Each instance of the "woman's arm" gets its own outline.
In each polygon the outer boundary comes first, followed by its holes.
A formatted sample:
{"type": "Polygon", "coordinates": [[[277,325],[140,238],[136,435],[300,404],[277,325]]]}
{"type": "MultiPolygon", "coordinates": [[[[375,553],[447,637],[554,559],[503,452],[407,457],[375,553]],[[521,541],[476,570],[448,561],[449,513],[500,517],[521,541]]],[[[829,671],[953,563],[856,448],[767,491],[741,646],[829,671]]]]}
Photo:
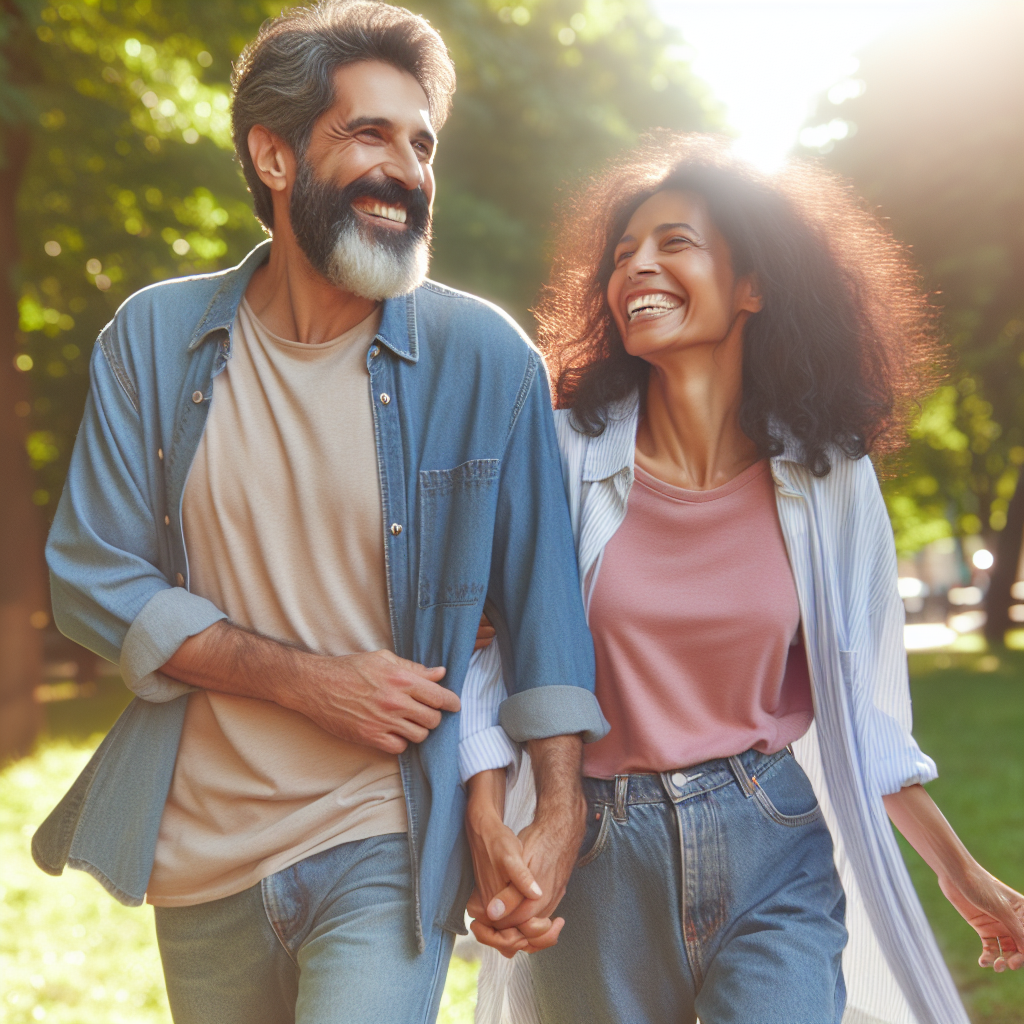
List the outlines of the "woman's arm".
{"type": "Polygon", "coordinates": [[[983,967],[992,966],[997,973],[1007,969],[1015,970],[1024,965],[1024,896],[1004,884],[980,866],[963,844],[923,786],[911,785],[883,798],[889,817],[898,829],[936,874],[943,893],[982,939],[983,951],[978,963],[983,967]]]}

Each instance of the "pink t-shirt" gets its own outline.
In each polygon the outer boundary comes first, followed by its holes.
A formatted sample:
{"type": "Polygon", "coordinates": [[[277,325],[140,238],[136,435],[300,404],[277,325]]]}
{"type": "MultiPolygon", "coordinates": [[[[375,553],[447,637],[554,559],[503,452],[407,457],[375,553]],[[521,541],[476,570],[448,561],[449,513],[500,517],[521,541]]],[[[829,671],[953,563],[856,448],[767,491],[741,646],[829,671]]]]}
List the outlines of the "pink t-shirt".
{"type": "Polygon", "coordinates": [[[767,754],[781,749],[805,733],[813,717],[807,662],[797,638],[800,608],[776,509],[773,481],[766,461],[759,461],[722,487],[704,491],[685,490],[658,480],[637,466],[625,519],[605,549],[589,610],[596,655],[596,694],[612,729],[604,739],[585,747],[584,774],[599,777],[682,768],[754,748],[767,754]]]}

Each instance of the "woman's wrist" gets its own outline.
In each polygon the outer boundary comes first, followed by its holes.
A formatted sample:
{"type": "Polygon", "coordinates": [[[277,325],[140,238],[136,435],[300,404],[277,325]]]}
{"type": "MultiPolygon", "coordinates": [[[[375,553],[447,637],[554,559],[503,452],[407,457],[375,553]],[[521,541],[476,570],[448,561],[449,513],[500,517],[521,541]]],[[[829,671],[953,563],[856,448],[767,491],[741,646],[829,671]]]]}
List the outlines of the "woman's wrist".
{"type": "Polygon", "coordinates": [[[469,827],[478,832],[487,826],[503,822],[504,805],[507,771],[503,768],[481,771],[466,781],[467,797],[466,821],[469,827]]]}

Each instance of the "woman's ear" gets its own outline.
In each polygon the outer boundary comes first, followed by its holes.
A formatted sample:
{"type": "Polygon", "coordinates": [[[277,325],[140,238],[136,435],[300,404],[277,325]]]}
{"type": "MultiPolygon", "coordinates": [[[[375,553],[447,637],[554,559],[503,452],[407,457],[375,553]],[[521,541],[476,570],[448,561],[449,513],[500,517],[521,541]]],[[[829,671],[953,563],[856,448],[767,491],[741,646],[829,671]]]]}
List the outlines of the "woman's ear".
{"type": "Polygon", "coordinates": [[[760,312],[763,308],[763,299],[759,282],[756,275],[752,273],[746,275],[737,282],[737,303],[736,308],[737,312],[744,310],[751,313],[760,312]]]}

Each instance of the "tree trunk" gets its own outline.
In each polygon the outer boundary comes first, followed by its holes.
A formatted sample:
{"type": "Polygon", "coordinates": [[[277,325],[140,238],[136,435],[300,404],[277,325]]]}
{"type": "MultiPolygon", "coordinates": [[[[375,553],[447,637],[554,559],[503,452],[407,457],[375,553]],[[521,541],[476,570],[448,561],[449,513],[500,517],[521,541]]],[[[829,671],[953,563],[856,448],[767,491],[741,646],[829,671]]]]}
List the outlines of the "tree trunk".
{"type": "Polygon", "coordinates": [[[41,707],[33,700],[34,687],[42,680],[42,630],[50,621],[39,512],[32,500],[34,482],[26,451],[27,416],[29,397],[29,377],[15,368],[18,345],[18,317],[14,278],[18,257],[16,221],[16,198],[32,141],[27,129],[7,128],[2,135],[3,165],[0,169],[0,482],[0,714],[0,762],[29,751],[42,723],[41,707]]]}
{"type": "Polygon", "coordinates": [[[989,644],[1002,645],[1005,640],[1005,633],[1011,626],[1008,613],[1012,603],[1011,588],[1016,581],[1024,535],[1024,470],[1022,470],[1008,508],[1006,526],[998,535],[995,547],[995,560],[986,599],[986,615],[985,634],[989,644]]]}

